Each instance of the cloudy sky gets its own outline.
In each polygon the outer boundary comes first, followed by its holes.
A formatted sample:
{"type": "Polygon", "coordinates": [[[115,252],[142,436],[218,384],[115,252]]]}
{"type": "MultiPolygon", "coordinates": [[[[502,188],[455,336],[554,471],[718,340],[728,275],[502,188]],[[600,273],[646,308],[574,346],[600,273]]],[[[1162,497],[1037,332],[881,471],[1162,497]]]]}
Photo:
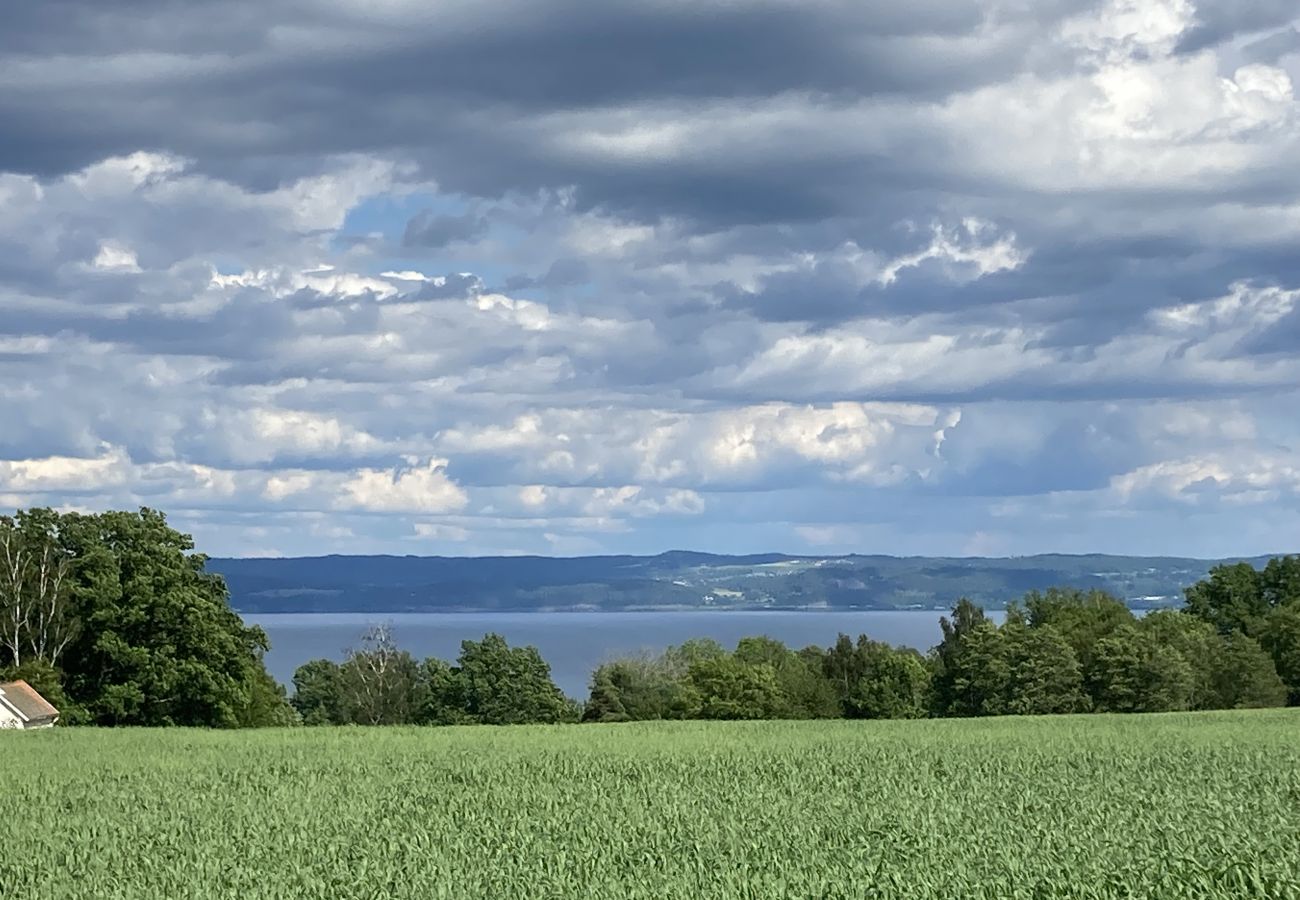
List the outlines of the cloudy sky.
{"type": "Polygon", "coordinates": [[[0,36],[0,507],[163,508],[211,554],[659,552],[666,549],[1003,555],[1050,551],[1226,555],[1298,549],[1300,522],[1300,10],[1293,0],[639,0],[622,3],[429,0],[239,0],[209,5],[146,0],[46,0],[7,8],[0,36]]]}

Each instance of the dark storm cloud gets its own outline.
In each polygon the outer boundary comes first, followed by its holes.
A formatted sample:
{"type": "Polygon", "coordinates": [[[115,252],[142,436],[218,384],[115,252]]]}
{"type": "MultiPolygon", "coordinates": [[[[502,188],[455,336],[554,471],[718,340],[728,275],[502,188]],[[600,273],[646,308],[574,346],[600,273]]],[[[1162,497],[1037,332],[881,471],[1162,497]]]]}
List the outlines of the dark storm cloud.
{"type": "Polygon", "coordinates": [[[560,108],[662,96],[753,96],[792,90],[827,92],[943,92],[973,69],[1014,65],[1014,60],[914,60],[904,66],[895,39],[969,35],[984,19],[978,3],[965,2],[915,4],[906,11],[885,3],[789,5],[631,4],[599,5],[571,2],[535,6],[509,21],[478,22],[470,40],[430,33],[379,60],[359,58],[306,70],[328,81],[360,80],[360,89],[428,92],[534,108],[560,108]]]}
{"type": "Polygon", "coordinates": [[[1028,19],[1004,38],[976,38],[987,18],[979,3],[935,1],[901,7],[891,3],[668,5],[520,4],[488,14],[482,7],[402,8],[390,18],[351,14],[344,4],[223,4],[220,10],[161,3],[24,5],[7,16],[7,48],[22,65],[0,95],[0,120],[7,138],[0,150],[0,168],[51,175],[118,153],[144,148],[178,153],[195,159],[200,167],[262,187],[287,173],[298,175],[323,153],[368,152],[409,156],[426,164],[442,183],[491,196],[513,187],[575,183],[597,203],[607,198],[634,207],[633,195],[663,192],[662,208],[679,207],[696,198],[701,208],[740,204],[742,216],[817,215],[830,207],[820,185],[801,195],[772,169],[718,179],[719,171],[638,176],[613,168],[602,173],[545,147],[547,114],[648,102],[770,97],[793,92],[840,99],[887,94],[930,99],[1014,74],[1040,24],[1028,19]],[[58,68],[39,64],[61,53],[58,68]]]}

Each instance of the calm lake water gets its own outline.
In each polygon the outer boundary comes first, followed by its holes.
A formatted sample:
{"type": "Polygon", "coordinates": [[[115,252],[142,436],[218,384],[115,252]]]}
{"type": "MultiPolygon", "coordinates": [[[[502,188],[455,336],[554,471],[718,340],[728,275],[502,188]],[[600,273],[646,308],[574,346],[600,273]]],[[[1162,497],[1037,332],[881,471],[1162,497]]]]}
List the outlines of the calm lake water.
{"type": "MultiPolygon", "coordinates": [[[[273,677],[288,685],[295,669],[307,660],[324,657],[341,660],[369,626],[381,622],[390,623],[398,644],[418,658],[435,656],[454,662],[463,639],[478,639],[488,632],[500,633],[513,645],[535,645],[550,665],[555,681],[566,694],[580,699],[586,696],[589,677],[596,665],[615,657],[641,651],[657,652],[688,639],[710,637],[730,648],[743,636],[764,635],[780,640],[795,649],[812,644],[828,647],[841,632],[926,650],[940,640],[939,610],[842,612],[802,611],[573,612],[557,613],[306,614],[245,615],[245,621],[264,627],[273,645],[266,662],[273,677]]],[[[1001,622],[1002,612],[990,612],[990,617],[1001,622]]]]}

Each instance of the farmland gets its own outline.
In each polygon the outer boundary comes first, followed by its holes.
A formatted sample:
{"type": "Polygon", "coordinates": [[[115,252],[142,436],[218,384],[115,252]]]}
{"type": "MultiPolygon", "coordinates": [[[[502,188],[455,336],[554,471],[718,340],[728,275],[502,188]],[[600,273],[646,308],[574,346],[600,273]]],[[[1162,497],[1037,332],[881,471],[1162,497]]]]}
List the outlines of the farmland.
{"type": "Polygon", "coordinates": [[[646,723],[582,726],[271,730],[255,732],[69,729],[0,736],[5,779],[0,795],[0,897],[51,900],[73,897],[148,898],[831,897],[1300,897],[1300,714],[1294,710],[1215,713],[892,722],[646,723]]]}

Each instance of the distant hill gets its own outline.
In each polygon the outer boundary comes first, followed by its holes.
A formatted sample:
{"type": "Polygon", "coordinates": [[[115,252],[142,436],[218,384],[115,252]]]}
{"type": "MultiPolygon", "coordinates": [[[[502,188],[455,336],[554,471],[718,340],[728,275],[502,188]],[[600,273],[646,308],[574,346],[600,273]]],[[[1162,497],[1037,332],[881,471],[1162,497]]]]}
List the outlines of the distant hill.
{"type": "MultiPolygon", "coordinates": [[[[821,557],[768,554],[733,556],[677,551],[654,556],[500,557],[331,556],[299,558],[210,559],[209,568],[227,578],[234,606],[242,612],[388,612],[697,609],[946,609],[963,596],[995,609],[1031,590],[1057,586],[1105,589],[1137,608],[1180,604],[1183,588],[1204,577],[1213,564],[1240,561],[1097,555],[1046,555],[1006,558],[945,558],[848,555],[821,557]]],[[[1246,560],[1260,566],[1267,556],[1246,560]]]]}

